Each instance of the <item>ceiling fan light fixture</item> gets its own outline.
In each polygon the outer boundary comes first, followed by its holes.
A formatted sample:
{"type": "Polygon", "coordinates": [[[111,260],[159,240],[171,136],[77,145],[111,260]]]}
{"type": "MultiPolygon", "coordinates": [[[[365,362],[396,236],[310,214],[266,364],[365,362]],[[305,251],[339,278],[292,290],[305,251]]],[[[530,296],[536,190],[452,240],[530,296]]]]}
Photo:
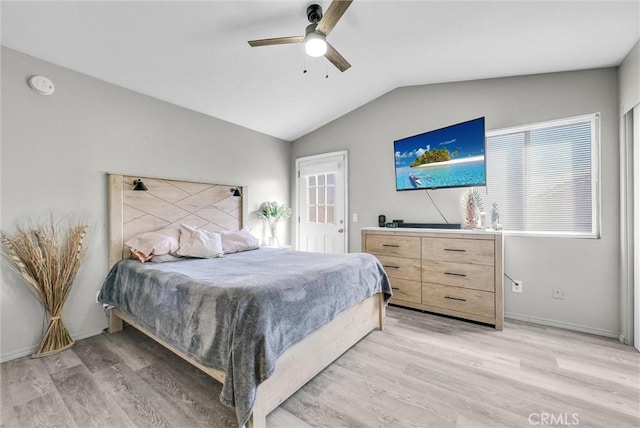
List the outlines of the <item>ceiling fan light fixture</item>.
{"type": "Polygon", "coordinates": [[[327,37],[349,7],[353,0],[332,0],[327,9],[327,13],[323,14],[322,8],[318,3],[310,4],[307,8],[307,18],[310,23],[306,28],[305,35],[298,36],[278,37],[265,39],[253,40],[247,41],[251,47],[255,47],[288,44],[304,43],[306,54],[312,57],[319,57],[323,56],[339,70],[343,72],[350,68],[351,64],[331,45],[326,41],[327,37]]]}
{"type": "Polygon", "coordinates": [[[322,33],[315,31],[311,31],[313,32],[308,32],[305,38],[305,50],[306,54],[312,57],[320,57],[326,54],[327,50],[327,45],[325,37],[322,33]]]}

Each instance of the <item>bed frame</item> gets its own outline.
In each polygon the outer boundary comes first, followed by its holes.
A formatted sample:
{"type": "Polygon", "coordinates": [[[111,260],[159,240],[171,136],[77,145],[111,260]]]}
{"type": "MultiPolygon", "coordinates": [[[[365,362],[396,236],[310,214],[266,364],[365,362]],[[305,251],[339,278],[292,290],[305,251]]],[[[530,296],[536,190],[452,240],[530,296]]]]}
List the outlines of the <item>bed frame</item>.
{"type": "MultiPolygon", "coordinates": [[[[123,242],[139,233],[182,223],[192,224],[212,231],[241,229],[247,216],[246,204],[248,192],[247,187],[225,185],[149,177],[131,176],[109,173],[108,177],[109,189],[109,259],[110,267],[129,254],[123,242]],[[142,179],[149,191],[133,191],[134,179],[142,179]],[[242,197],[233,197],[230,190],[236,187],[240,188],[242,197]]],[[[342,312],[332,321],[289,348],[278,358],[275,370],[271,377],[258,386],[255,403],[247,425],[251,428],[266,427],[266,416],[300,388],[374,329],[382,330],[385,313],[383,294],[379,293],[342,312]]],[[[162,340],[140,325],[131,317],[117,308],[109,310],[109,333],[122,330],[124,321],[220,382],[225,380],[225,372],[203,365],[176,347],[162,340]]]]}

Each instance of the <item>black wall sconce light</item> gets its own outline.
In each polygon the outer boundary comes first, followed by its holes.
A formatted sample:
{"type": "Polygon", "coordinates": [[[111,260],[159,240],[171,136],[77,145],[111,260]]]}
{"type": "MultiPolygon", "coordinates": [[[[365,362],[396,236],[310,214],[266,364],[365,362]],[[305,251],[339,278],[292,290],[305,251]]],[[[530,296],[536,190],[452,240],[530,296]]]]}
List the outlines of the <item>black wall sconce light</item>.
{"type": "Polygon", "coordinates": [[[148,189],[141,179],[137,179],[133,181],[133,186],[134,184],[133,190],[138,191],[147,191],[148,189]]]}
{"type": "Polygon", "coordinates": [[[234,187],[236,188],[231,188],[230,191],[233,197],[238,197],[242,196],[241,191],[239,187],[234,187]]]}

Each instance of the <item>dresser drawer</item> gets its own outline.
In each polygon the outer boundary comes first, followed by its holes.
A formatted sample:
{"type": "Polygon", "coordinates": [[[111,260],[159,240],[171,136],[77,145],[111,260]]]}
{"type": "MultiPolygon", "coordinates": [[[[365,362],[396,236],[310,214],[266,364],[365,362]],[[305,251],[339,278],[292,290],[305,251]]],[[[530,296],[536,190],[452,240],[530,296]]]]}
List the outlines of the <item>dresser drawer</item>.
{"type": "Polygon", "coordinates": [[[419,259],[421,252],[421,242],[419,237],[380,235],[371,234],[366,236],[365,251],[366,252],[378,255],[383,255],[413,258],[419,259]]]}
{"type": "Polygon", "coordinates": [[[448,285],[458,287],[495,292],[494,279],[494,266],[479,265],[475,264],[446,262],[422,259],[422,281],[427,282],[448,285]]]}
{"type": "Polygon", "coordinates": [[[494,293],[487,292],[462,288],[429,283],[422,283],[422,303],[428,305],[475,315],[490,318],[495,317],[495,297],[494,293]]]}
{"type": "Polygon", "coordinates": [[[434,260],[464,263],[469,263],[485,265],[494,265],[494,241],[482,239],[458,239],[436,238],[422,238],[422,258],[429,260],[434,260]]]}
{"type": "Polygon", "coordinates": [[[390,256],[384,256],[378,255],[376,256],[383,266],[388,276],[392,278],[397,278],[417,281],[421,280],[421,259],[413,259],[390,256]]]}
{"type": "Polygon", "coordinates": [[[401,301],[416,303],[421,303],[422,299],[421,294],[422,290],[422,286],[420,282],[390,277],[393,294],[391,301],[392,303],[396,302],[401,303],[401,301]]]}

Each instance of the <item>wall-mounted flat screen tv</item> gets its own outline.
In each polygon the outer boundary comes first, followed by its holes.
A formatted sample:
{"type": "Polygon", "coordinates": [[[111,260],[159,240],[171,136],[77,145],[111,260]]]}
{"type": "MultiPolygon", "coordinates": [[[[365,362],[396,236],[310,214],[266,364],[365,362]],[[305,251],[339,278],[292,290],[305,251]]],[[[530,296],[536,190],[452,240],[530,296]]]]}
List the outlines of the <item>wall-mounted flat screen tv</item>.
{"type": "Polygon", "coordinates": [[[486,186],[485,139],[485,117],[475,119],[394,141],[396,191],[410,190],[482,186],[486,186]]]}

